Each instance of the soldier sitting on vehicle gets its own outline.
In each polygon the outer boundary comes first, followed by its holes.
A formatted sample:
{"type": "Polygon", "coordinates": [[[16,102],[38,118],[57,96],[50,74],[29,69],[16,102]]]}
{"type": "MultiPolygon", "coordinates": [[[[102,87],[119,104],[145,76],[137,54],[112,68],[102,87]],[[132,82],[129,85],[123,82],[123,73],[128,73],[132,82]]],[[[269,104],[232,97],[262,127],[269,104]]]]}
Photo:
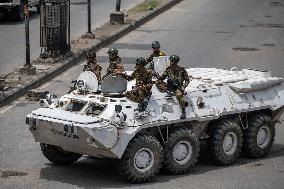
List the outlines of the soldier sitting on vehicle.
{"type": "Polygon", "coordinates": [[[144,67],[146,61],[144,58],[140,57],[141,58],[136,59],[136,65],[135,69],[131,75],[126,75],[125,73],[124,77],[129,81],[134,79],[136,80],[136,84],[131,91],[127,91],[126,93],[126,97],[133,101],[137,102],[139,103],[138,108],[137,110],[141,112],[146,110],[148,102],[144,100],[147,99],[148,101],[151,96],[151,91],[153,83],[152,82],[152,72],[144,67]]]}
{"type": "Polygon", "coordinates": [[[173,55],[169,57],[170,62],[170,66],[165,70],[161,77],[160,76],[156,82],[158,89],[162,92],[167,92],[165,91],[173,92],[176,96],[178,100],[182,110],[182,114],[179,118],[184,119],[186,118],[186,114],[185,109],[187,103],[184,99],[184,89],[188,86],[189,82],[189,77],[187,72],[184,68],[177,65],[180,59],[177,55],[173,55]],[[163,81],[167,78],[167,84],[163,81]]]}
{"type": "Polygon", "coordinates": [[[109,57],[109,63],[110,63],[107,69],[107,72],[105,76],[104,77],[104,78],[109,75],[115,75],[122,74],[124,72],[124,68],[122,64],[121,63],[121,59],[118,55],[118,50],[115,48],[110,48],[107,53],[108,53],[109,57]]]}
{"type": "MultiPolygon", "coordinates": [[[[146,59],[146,64],[144,65],[148,65],[147,64],[152,62],[154,58],[154,57],[165,56],[165,53],[160,50],[160,43],[158,41],[154,41],[152,44],[153,53],[146,59]]],[[[150,69],[154,70],[153,69],[153,65],[151,64],[150,64],[150,69]]]]}
{"type": "Polygon", "coordinates": [[[96,53],[93,51],[85,53],[86,59],[87,57],[87,62],[84,66],[83,71],[89,71],[93,72],[96,76],[99,82],[100,82],[101,78],[101,72],[102,68],[100,64],[97,63],[96,57],[96,53]]]}

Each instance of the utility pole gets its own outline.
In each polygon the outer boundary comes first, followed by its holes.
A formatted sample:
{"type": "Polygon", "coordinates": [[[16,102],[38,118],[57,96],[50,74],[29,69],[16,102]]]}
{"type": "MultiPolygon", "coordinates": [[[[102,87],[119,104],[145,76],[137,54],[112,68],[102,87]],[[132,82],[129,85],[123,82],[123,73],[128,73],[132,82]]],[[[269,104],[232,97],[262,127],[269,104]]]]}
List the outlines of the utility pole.
{"type": "Polygon", "coordinates": [[[26,74],[33,75],[37,72],[36,71],[35,67],[32,67],[30,60],[30,47],[29,30],[29,14],[30,16],[28,0],[24,0],[22,1],[24,9],[21,11],[24,11],[25,17],[25,29],[26,53],[26,62],[23,68],[20,69],[20,73],[26,74]]]}
{"type": "Polygon", "coordinates": [[[25,0],[24,2],[24,6],[25,22],[25,30],[26,46],[26,61],[25,65],[26,67],[30,67],[31,66],[30,61],[30,47],[29,32],[29,9],[28,0],[25,0]]]}
{"type": "Polygon", "coordinates": [[[117,0],[116,3],[116,12],[120,12],[121,6],[121,0],[117,0]]]}
{"type": "Polygon", "coordinates": [[[91,23],[91,0],[86,1],[88,2],[87,8],[87,12],[88,16],[87,14],[88,25],[88,29],[87,33],[82,36],[84,38],[89,38],[93,39],[95,38],[95,34],[93,32],[92,34],[91,23]]]}

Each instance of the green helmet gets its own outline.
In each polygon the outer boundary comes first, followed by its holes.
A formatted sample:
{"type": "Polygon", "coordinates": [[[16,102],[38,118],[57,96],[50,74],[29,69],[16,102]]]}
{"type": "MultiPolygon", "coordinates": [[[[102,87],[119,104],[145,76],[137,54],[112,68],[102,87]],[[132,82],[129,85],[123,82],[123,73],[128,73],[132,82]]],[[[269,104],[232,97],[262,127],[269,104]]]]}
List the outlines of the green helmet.
{"type": "Polygon", "coordinates": [[[180,60],[179,56],[175,55],[171,55],[169,58],[169,60],[173,62],[178,63],[180,60]]]}
{"type": "Polygon", "coordinates": [[[110,58],[114,58],[114,57],[118,56],[118,50],[115,48],[110,48],[107,53],[107,55],[108,53],[110,58]]]}
{"type": "Polygon", "coordinates": [[[146,63],[146,62],[145,58],[141,57],[137,59],[136,60],[136,65],[143,65],[143,67],[146,63]]]}
{"type": "Polygon", "coordinates": [[[93,51],[89,51],[91,52],[86,52],[85,54],[86,58],[96,58],[96,53],[93,51]]]}
{"type": "Polygon", "coordinates": [[[152,44],[152,48],[160,48],[160,43],[158,41],[154,41],[152,44]]]}

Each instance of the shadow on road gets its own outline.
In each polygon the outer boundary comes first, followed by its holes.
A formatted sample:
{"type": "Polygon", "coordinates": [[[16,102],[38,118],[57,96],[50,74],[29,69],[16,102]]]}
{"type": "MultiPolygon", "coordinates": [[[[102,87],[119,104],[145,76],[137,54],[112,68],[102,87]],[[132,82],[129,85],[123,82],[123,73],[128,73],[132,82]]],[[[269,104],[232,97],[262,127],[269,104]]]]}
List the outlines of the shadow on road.
{"type": "MultiPolygon", "coordinates": [[[[13,21],[13,19],[9,14],[7,15],[0,15],[0,25],[15,25],[24,24],[24,21],[13,21]]],[[[34,20],[35,19],[39,18],[39,15],[36,10],[30,10],[30,21],[34,20]]]]}
{"type": "MultiPolygon", "coordinates": [[[[41,169],[40,178],[42,179],[75,185],[79,187],[87,188],[107,188],[111,187],[118,188],[130,186],[136,186],[135,184],[131,184],[125,181],[119,176],[116,165],[118,160],[104,159],[99,159],[87,157],[70,166],[55,166],[50,163],[46,168],[41,169]]],[[[284,145],[278,144],[274,144],[273,148],[267,157],[259,159],[248,159],[241,157],[235,164],[228,166],[216,166],[211,163],[209,156],[206,151],[202,150],[201,157],[197,165],[193,169],[190,173],[182,175],[166,175],[162,173],[156,178],[155,183],[166,183],[174,179],[192,175],[201,175],[213,171],[225,168],[238,166],[248,164],[248,163],[253,164],[250,166],[262,166],[263,164],[258,162],[262,160],[274,158],[284,156],[284,145]]],[[[141,186],[150,185],[154,183],[145,183],[143,184],[138,184],[141,186]]]]}

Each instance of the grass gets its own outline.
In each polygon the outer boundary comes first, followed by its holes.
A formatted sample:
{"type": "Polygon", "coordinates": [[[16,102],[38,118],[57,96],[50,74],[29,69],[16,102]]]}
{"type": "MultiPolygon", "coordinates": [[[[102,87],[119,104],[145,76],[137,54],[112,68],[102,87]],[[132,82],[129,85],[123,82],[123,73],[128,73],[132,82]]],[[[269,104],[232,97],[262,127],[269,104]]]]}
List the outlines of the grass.
{"type": "Polygon", "coordinates": [[[159,0],[147,0],[145,1],[134,8],[134,10],[138,12],[142,12],[152,10],[159,6],[161,3],[161,1],[159,0]]]}

